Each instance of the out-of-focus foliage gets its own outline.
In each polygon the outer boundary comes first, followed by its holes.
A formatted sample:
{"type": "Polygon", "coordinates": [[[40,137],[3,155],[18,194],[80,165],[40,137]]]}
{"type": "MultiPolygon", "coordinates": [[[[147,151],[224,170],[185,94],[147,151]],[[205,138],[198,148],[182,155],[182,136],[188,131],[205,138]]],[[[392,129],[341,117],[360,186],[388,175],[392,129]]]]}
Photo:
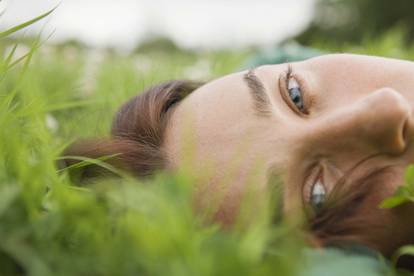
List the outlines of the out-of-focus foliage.
{"type": "MultiPolygon", "coordinates": [[[[146,87],[164,80],[184,78],[206,80],[237,70],[250,53],[223,51],[190,53],[178,49],[171,51],[148,48],[133,54],[120,55],[111,51],[88,50],[75,43],[53,47],[44,44],[39,48],[38,40],[31,45],[20,44],[16,47],[8,42],[0,43],[0,247],[0,275],[270,275],[394,275],[392,269],[383,263],[368,257],[348,254],[334,250],[318,251],[304,249],[303,236],[296,225],[284,221],[272,225],[270,208],[278,205],[270,200],[268,208],[254,209],[255,217],[250,219],[252,223],[228,232],[205,222],[202,216],[194,214],[192,206],[192,179],[185,171],[172,175],[161,175],[150,181],[142,182],[127,176],[117,179],[106,179],[86,187],[80,187],[69,179],[65,171],[58,172],[55,164],[63,148],[76,138],[107,135],[113,115],[120,104],[146,87]]],[[[385,55],[391,49],[387,42],[382,42],[385,55]]]]}
{"type": "Polygon", "coordinates": [[[414,202],[414,165],[410,165],[407,169],[405,173],[405,183],[397,189],[393,197],[388,198],[386,199],[382,202],[380,207],[383,208],[387,209],[389,208],[393,208],[400,205],[411,202],[414,202]]]}
{"type": "Polygon", "coordinates": [[[414,48],[405,43],[407,35],[406,28],[396,27],[375,37],[368,36],[360,40],[362,41],[358,43],[348,42],[340,42],[333,40],[316,40],[308,44],[310,46],[316,49],[324,51],[326,53],[346,53],[361,54],[393,58],[410,60],[414,60],[414,48]]]}
{"type": "Polygon", "coordinates": [[[168,38],[164,37],[154,36],[155,37],[150,37],[145,40],[147,41],[142,42],[136,47],[135,52],[137,53],[154,52],[158,51],[159,52],[169,52],[167,53],[183,51],[181,50],[175,42],[168,38]]]}
{"type": "Polygon", "coordinates": [[[307,44],[311,42],[320,41],[329,41],[339,43],[352,43],[361,44],[367,38],[373,39],[392,29],[397,27],[404,28],[407,33],[406,39],[403,43],[411,43],[414,39],[414,18],[413,14],[414,6],[414,1],[408,0],[395,0],[391,1],[387,0],[318,0],[315,12],[314,21],[306,31],[298,37],[299,42],[307,44]]]}

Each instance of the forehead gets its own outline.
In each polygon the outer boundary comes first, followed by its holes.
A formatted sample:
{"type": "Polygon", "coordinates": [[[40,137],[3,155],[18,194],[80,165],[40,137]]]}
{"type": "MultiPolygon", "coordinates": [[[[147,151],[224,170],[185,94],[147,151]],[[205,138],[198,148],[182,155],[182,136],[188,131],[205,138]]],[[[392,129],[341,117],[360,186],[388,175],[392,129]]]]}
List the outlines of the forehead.
{"type": "MultiPolygon", "coordinates": [[[[245,71],[224,76],[208,83],[192,93],[179,104],[173,114],[167,130],[165,144],[169,153],[173,156],[177,155],[184,140],[183,135],[190,134],[197,148],[198,154],[207,160],[210,154],[216,159],[225,159],[234,153],[234,148],[244,140],[250,140],[251,144],[258,138],[253,135],[274,135],[268,132],[270,121],[260,121],[253,111],[253,104],[249,89],[243,79],[245,71]]],[[[337,89],[338,85],[351,78],[361,80],[355,82],[362,86],[362,80],[368,80],[372,84],[376,82],[375,76],[384,76],[379,72],[387,68],[397,68],[396,64],[404,64],[403,61],[366,56],[343,54],[335,54],[322,56],[293,64],[294,70],[303,71],[309,76],[310,83],[317,87],[323,87],[327,90],[337,89]]],[[[279,74],[286,70],[286,64],[279,65],[267,65],[257,68],[256,73],[263,83],[267,91],[273,91],[277,89],[279,74]]],[[[272,120],[272,130],[279,129],[278,134],[282,133],[284,120],[282,111],[282,116],[275,116],[272,120]]],[[[280,108],[287,108],[281,103],[280,108]]]]}
{"type": "Polygon", "coordinates": [[[228,75],[208,83],[195,91],[181,103],[180,107],[181,111],[186,113],[193,118],[193,122],[195,126],[200,126],[199,132],[203,130],[204,126],[209,126],[210,131],[216,130],[217,131],[221,130],[226,127],[228,127],[229,121],[233,121],[242,116],[246,116],[249,114],[251,101],[248,89],[243,80],[243,74],[246,72],[241,72],[228,75]]]}
{"type": "MultiPolygon", "coordinates": [[[[181,150],[184,139],[193,139],[194,143],[202,156],[207,157],[207,154],[224,156],[229,150],[229,146],[235,145],[241,138],[246,137],[248,132],[253,132],[252,126],[258,127],[258,122],[256,116],[254,116],[252,98],[249,92],[249,88],[243,80],[246,70],[221,77],[206,84],[194,91],[177,106],[168,125],[164,144],[168,153],[175,158],[181,150]],[[194,137],[186,138],[182,135],[190,135],[194,137]]],[[[280,68],[285,68],[285,65],[266,65],[255,69],[256,73],[265,85],[266,90],[272,89],[277,83],[277,75],[274,70],[280,71],[280,68]]],[[[265,124],[260,132],[266,129],[265,124]]]]}
{"type": "Polygon", "coordinates": [[[253,118],[252,113],[252,102],[248,88],[242,79],[245,72],[239,72],[218,79],[210,82],[193,92],[182,102],[177,107],[172,116],[168,126],[166,140],[167,152],[170,152],[174,156],[181,152],[184,141],[192,140],[198,155],[203,157],[203,159],[216,159],[225,158],[231,146],[236,144],[237,137],[241,135],[245,135],[249,125],[253,118]]]}

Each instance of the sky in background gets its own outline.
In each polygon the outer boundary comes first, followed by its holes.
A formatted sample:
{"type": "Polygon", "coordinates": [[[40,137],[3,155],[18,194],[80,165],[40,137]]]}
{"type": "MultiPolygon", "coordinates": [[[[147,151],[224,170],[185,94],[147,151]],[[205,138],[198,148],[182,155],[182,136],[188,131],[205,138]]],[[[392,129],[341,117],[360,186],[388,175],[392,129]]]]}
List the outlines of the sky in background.
{"type": "Polygon", "coordinates": [[[261,46],[269,46],[301,31],[307,26],[312,18],[314,0],[186,0],[40,0],[0,0],[0,9],[6,8],[0,18],[0,29],[4,29],[37,16],[58,5],[52,16],[25,31],[28,34],[37,34],[40,30],[46,36],[53,32],[50,42],[58,42],[70,39],[76,39],[95,47],[111,47],[128,50],[133,48],[141,41],[150,35],[161,35],[169,37],[181,46],[190,48],[201,47],[208,48],[235,47],[239,48],[252,45],[261,46]]]}

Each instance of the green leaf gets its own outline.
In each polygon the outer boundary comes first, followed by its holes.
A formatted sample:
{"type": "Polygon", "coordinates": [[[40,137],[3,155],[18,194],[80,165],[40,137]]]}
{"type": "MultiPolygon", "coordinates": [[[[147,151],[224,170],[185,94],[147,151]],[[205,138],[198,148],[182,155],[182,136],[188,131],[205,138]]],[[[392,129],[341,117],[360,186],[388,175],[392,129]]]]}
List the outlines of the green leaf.
{"type": "Polygon", "coordinates": [[[52,13],[57,7],[56,7],[51,10],[37,17],[18,25],[11,28],[5,31],[1,32],[0,33],[0,39],[1,39],[24,28],[31,25],[40,20],[46,17],[52,13]]]}
{"type": "Polygon", "coordinates": [[[409,202],[414,202],[414,165],[409,165],[406,170],[405,173],[405,183],[397,189],[392,197],[387,198],[380,203],[379,208],[384,209],[390,209],[409,202]]]}
{"type": "Polygon", "coordinates": [[[396,207],[405,203],[409,202],[408,198],[404,196],[392,196],[394,197],[387,198],[380,203],[379,208],[384,209],[390,209],[396,207]]]}
{"type": "Polygon", "coordinates": [[[414,256],[414,245],[409,245],[401,247],[393,257],[392,259],[394,264],[396,264],[396,263],[401,256],[406,255],[414,256]]]}
{"type": "Polygon", "coordinates": [[[414,165],[409,165],[406,170],[405,173],[405,185],[411,188],[412,189],[414,189],[414,165]]]}

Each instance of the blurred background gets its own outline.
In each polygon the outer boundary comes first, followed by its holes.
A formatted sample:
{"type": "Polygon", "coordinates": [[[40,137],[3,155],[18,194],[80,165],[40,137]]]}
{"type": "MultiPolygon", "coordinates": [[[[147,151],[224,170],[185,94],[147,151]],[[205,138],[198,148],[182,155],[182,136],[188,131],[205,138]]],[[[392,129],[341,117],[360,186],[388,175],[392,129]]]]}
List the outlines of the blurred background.
{"type": "Polygon", "coordinates": [[[241,48],[251,46],[266,46],[273,45],[288,37],[295,35],[303,31],[309,24],[313,15],[314,0],[297,0],[293,1],[271,0],[248,1],[244,0],[209,1],[203,0],[192,1],[188,0],[122,0],[118,1],[100,0],[65,0],[61,1],[53,0],[15,0],[11,1],[3,0],[5,12],[1,21],[1,27],[11,26],[34,17],[56,6],[59,6],[46,22],[42,22],[26,31],[27,35],[34,35],[41,31],[46,35],[55,32],[49,41],[56,43],[74,40],[92,47],[103,48],[108,47],[120,50],[131,51],[150,37],[158,36],[168,38],[180,47],[189,48],[241,48]]]}
{"type": "Polygon", "coordinates": [[[124,100],[149,86],[170,79],[189,79],[206,81],[225,74],[266,63],[278,63],[300,60],[330,52],[346,52],[376,55],[413,60],[414,17],[410,14],[414,7],[414,1],[406,0],[297,0],[292,1],[276,0],[192,0],[59,0],[0,0],[0,29],[7,29],[56,8],[49,16],[5,39],[0,43],[0,50],[5,57],[13,50],[13,58],[18,59],[35,47],[36,51],[31,60],[35,82],[39,83],[38,89],[50,102],[85,101],[96,101],[92,108],[76,108],[52,114],[57,126],[59,120],[66,120],[59,130],[63,136],[96,135],[107,133],[113,113],[124,100]],[[17,41],[17,48],[12,50],[17,41]],[[71,119],[67,120],[68,111],[71,119]],[[104,123],[96,124],[96,120],[104,123]]]}
{"type": "Polygon", "coordinates": [[[408,0],[387,1],[383,0],[297,0],[293,1],[273,0],[259,0],[255,1],[239,0],[228,0],[224,1],[214,0],[172,0],[122,0],[118,1],[100,0],[0,0],[1,19],[0,28],[6,28],[27,20],[55,7],[57,7],[53,14],[43,21],[36,24],[23,32],[23,36],[34,36],[41,32],[44,37],[51,35],[47,42],[55,44],[75,41],[87,47],[100,48],[110,48],[119,51],[130,52],[154,37],[163,38],[185,49],[240,49],[248,47],[272,47],[288,39],[295,39],[304,44],[319,42],[327,42],[331,44],[348,43],[361,43],[364,38],[375,38],[394,28],[404,29],[406,35],[405,42],[411,42],[414,34],[414,18],[411,13],[414,3],[408,0]]]}

